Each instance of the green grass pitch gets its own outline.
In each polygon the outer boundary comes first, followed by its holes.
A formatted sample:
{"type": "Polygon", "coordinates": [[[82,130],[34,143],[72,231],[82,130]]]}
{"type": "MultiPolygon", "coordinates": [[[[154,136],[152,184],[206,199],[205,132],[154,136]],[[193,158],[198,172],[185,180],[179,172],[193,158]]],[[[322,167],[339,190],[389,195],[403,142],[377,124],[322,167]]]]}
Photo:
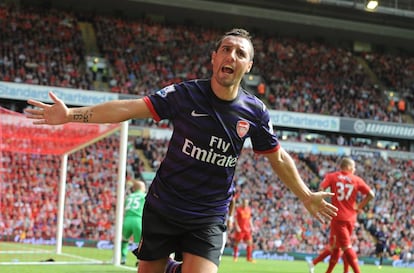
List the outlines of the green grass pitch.
{"type": "MultiPolygon", "coordinates": [[[[94,248],[86,248],[64,247],[63,252],[69,255],[63,256],[49,253],[31,254],[4,254],[1,250],[5,250],[5,245],[0,243],[0,262],[9,262],[14,261],[18,258],[27,261],[38,261],[52,258],[56,261],[72,261],[76,260],[76,256],[86,257],[105,262],[107,264],[95,265],[81,265],[69,264],[61,265],[52,262],[33,265],[7,264],[9,265],[0,264],[0,272],[5,273],[96,273],[136,272],[135,259],[132,254],[129,254],[126,266],[114,266],[110,263],[112,256],[112,252],[108,250],[101,250],[94,248]]],[[[232,258],[228,256],[224,256],[219,269],[219,273],[281,273],[308,273],[308,268],[305,261],[294,261],[258,260],[255,264],[246,262],[244,257],[240,257],[238,262],[233,262],[232,258]]],[[[380,270],[377,266],[371,265],[362,265],[360,270],[364,273],[414,273],[414,268],[394,268],[390,266],[383,266],[380,270]]],[[[324,273],[327,267],[327,263],[319,263],[315,269],[315,273],[324,273]]],[[[343,269],[342,264],[338,264],[333,273],[343,273],[343,269]]]]}

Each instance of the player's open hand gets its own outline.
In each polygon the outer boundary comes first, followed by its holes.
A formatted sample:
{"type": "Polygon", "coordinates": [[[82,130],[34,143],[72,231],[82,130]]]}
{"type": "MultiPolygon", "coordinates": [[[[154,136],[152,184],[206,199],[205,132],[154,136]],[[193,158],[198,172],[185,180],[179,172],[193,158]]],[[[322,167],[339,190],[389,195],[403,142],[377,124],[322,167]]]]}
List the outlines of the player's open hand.
{"type": "Polygon", "coordinates": [[[27,103],[34,106],[38,108],[29,108],[25,110],[27,118],[36,120],[32,123],[37,124],[42,124],[55,125],[62,124],[68,122],[68,115],[69,111],[67,107],[53,92],[49,92],[49,97],[53,100],[54,104],[49,105],[35,100],[29,99],[27,103]]]}
{"type": "Polygon", "coordinates": [[[304,205],[309,212],[317,219],[321,222],[323,222],[327,220],[330,221],[333,217],[337,215],[338,208],[337,208],[325,200],[325,198],[333,197],[334,193],[319,191],[321,192],[318,192],[312,193],[310,197],[305,201],[304,200],[304,205]]]}

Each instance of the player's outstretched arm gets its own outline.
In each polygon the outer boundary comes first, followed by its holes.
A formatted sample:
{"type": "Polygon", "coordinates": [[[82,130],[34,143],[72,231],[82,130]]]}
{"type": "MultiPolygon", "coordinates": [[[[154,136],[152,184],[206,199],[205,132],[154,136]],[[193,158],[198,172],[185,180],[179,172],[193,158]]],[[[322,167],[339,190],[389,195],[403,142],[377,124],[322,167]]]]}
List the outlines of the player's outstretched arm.
{"type": "Polygon", "coordinates": [[[27,103],[36,107],[36,108],[27,109],[25,110],[27,117],[34,120],[34,124],[43,124],[54,125],[63,124],[69,122],[94,123],[115,123],[120,122],[134,118],[147,118],[151,117],[151,114],[143,99],[123,100],[115,100],[91,106],[72,108],[68,108],[63,101],[56,96],[53,92],[49,92],[49,96],[53,100],[53,104],[46,104],[39,101],[29,99],[27,103]]]}
{"type": "Polygon", "coordinates": [[[306,200],[302,200],[306,209],[316,218],[321,222],[324,222],[324,220],[330,220],[333,218],[332,217],[336,216],[338,209],[324,199],[329,198],[333,196],[335,194],[328,192],[320,191],[318,192],[311,192],[311,195],[306,200]]]}
{"type": "Polygon", "coordinates": [[[49,97],[53,100],[54,104],[50,105],[35,100],[29,99],[27,103],[34,106],[37,108],[29,108],[25,110],[26,116],[31,119],[34,119],[34,124],[47,124],[54,125],[63,124],[69,122],[69,110],[66,106],[53,92],[49,92],[49,97]]]}
{"type": "Polygon", "coordinates": [[[322,222],[326,220],[331,220],[336,214],[338,209],[324,199],[330,197],[335,194],[321,191],[319,192],[312,192],[306,185],[301,178],[294,162],[290,155],[281,147],[277,152],[268,154],[266,154],[275,172],[282,181],[304,204],[307,210],[317,219],[322,222]]]}

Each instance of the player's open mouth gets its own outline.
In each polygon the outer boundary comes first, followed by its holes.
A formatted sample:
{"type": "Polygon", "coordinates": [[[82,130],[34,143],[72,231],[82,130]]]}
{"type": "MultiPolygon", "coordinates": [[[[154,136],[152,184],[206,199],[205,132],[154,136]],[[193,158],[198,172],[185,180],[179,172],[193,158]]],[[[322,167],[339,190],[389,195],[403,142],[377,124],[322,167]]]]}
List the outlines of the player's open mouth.
{"type": "Polygon", "coordinates": [[[226,66],[222,67],[222,72],[232,74],[234,71],[235,70],[231,67],[229,66],[226,66]]]}

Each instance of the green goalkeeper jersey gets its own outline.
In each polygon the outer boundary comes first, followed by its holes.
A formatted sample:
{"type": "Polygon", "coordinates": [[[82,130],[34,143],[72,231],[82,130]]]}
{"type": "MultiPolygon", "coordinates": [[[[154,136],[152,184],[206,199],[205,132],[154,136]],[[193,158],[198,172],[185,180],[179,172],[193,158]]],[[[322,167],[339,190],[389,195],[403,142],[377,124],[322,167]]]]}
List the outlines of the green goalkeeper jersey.
{"type": "Polygon", "coordinates": [[[142,215],[145,199],[145,193],[141,191],[137,191],[133,193],[132,193],[126,197],[125,204],[125,216],[129,216],[142,217],[142,215]]]}

